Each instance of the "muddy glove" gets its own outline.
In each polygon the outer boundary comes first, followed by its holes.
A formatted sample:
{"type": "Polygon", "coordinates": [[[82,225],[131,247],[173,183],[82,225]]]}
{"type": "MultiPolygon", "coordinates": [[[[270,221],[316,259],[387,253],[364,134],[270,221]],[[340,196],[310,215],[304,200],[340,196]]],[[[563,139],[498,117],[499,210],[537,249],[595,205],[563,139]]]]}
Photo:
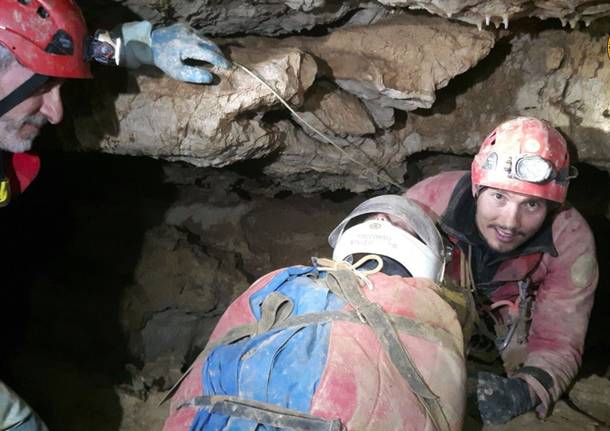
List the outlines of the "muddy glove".
{"type": "Polygon", "coordinates": [[[486,424],[499,424],[507,422],[513,418],[525,413],[533,408],[535,405],[530,395],[528,384],[523,380],[516,378],[507,378],[494,374],[486,372],[480,372],[476,374],[476,402],[481,419],[486,424]]]}
{"type": "Polygon", "coordinates": [[[212,83],[214,77],[209,71],[201,67],[185,65],[184,61],[189,59],[209,63],[214,66],[228,69],[231,65],[216,45],[205,37],[199,36],[188,26],[184,24],[175,24],[171,26],[152,29],[152,24],[147,21],[122,24],[120,31],[121,40],[118,64],[130,68],[136,68],[143,64],[156,66],[169,76],[175,79],[188,82],[204,84],[212,83]]]}

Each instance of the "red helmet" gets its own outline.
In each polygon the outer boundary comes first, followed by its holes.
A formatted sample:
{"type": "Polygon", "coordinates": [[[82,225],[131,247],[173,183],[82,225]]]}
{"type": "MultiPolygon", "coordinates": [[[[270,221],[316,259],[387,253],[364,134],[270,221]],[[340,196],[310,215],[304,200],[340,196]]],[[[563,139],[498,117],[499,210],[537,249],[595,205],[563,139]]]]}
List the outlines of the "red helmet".
{"type": "Polygon", "coordinates": [[[570,163],[566,142],[559,132],[543,121],[528,117],[520,117],[501,124],[485,139],[473,161],[471,167],[473,194],[476,195],[481,186],[486,186],[539,197],[561,203],[565,201],[569,183],[571,178],[570,163]]]}
{"type": "Polygon", "coordinates": [[[10,50],[20,64],[37,74],[54,77],[67,78],[88,78],[92,77],[85,53],[87,30],[86,25],[80,9],[73,0],[0,0],[0,43],[10,50]]]}

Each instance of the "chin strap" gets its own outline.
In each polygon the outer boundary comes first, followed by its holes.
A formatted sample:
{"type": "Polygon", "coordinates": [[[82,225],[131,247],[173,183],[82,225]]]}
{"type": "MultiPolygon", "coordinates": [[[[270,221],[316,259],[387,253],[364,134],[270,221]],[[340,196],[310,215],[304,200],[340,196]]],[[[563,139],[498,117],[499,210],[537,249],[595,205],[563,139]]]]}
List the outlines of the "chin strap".
{"type": "Polygon", "coordinates": [[[28,98],[38,89],[46,83],[51,78],[48,76],[35,74],[27,80],[0,101],[0,117],[28,98]]]}

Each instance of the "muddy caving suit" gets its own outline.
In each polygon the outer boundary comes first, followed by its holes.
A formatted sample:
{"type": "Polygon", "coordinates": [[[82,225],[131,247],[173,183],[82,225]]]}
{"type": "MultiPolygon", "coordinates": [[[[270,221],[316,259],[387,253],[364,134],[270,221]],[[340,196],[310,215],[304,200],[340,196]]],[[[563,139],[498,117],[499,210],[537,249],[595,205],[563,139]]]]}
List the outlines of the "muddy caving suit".
{"type": "Polygon", "coordinates": [[[525,380],[528,384],[532,395],[536,395],[541,402],[537,408],[538,414],[546,415],[550,406],[561,396],[575,376],[581,363],[584,342],[598,278],[598,269],[592,232],[584,219],[576,209],[568,207],[562,210],[536,234],[516,250],[505,254],[496,253],[488,248],[478,233],[475,222],[475,201],[472,195],[470,174],[462,170],[440,174],[420,182],[407,191],[406,196],[420,203],[437,218],[441,227],[454,245],[452,258],[447,268],[447,275],[457,281],[469,280],[477,298],[482,321],[490,320],[497,336],[496,344],[502,347],[502,356],[507,375],[525,380]]]}
{"type": "MultiPolygon", "coordinates": [[[[2,152],[1,156],[0,199],[0,207],[8,204],[12,196],[23,192],[36,176],[40,166],[39,158],[35,154],[25,153],[13,154],[2,152]]],[[[8,429],[12,431],[47,431],[46,427],[28,405],[12,390],[0,380],[0,430],[8,429]]]]}

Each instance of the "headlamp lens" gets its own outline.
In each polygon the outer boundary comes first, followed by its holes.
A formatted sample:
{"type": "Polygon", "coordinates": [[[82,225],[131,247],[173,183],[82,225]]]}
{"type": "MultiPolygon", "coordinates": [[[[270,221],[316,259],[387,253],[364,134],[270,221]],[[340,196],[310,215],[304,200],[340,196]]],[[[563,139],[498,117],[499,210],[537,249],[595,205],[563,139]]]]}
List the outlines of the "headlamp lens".
{"type": "Polygon", "coordinates": [[[520,180],[535,183],[542,183],[552,178],[553,174],[553,168],[550,162],[538,156],[524,156],[517,160],[515,167],[515,177],[520,180]]]}

